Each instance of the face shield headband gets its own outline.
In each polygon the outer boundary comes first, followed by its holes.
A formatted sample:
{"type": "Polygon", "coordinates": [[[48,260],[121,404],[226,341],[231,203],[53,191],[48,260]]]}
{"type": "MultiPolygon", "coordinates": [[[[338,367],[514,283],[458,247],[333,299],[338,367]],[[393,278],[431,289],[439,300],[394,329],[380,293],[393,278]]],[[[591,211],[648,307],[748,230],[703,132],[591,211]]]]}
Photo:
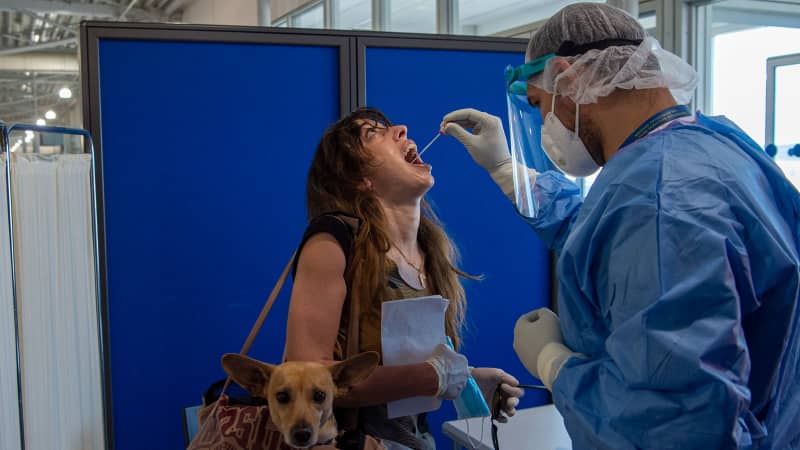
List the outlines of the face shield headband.
{"type": "Polygon", "coordinates": [[[527,89],[527,80],[533,76],[543,72],[548,61],[556,56],[567,57],[576,56],[585,53],[590,50],[602,50],[614,46],[623,46],[630,45],[637,46],[641,44],[644,40],[612,39],[608,39],[582,44],[576,44],[572,41],[566,41],[558,48],[556,52],[545,55],[528,62],[517,67],[508,66],[505,70],[506,90],[516,95],[526,95],[527,89]]]}

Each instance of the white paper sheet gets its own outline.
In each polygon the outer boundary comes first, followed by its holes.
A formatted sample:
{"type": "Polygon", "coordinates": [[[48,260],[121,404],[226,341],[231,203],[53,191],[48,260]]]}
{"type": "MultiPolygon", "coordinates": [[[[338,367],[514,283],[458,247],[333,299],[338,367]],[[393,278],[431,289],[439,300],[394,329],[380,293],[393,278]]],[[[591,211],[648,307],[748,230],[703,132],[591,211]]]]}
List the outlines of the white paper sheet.
{"type": "MultiPolygon", "coordinates": [[[[444,318],[449,301],[437,295],[433,296],[391,301],[382,303],[382,321],[381,330],[383,365],[390,366],[421,363],[427,359],[437,345],[445,343],[445,333],[444,318]]],[[[392,418],[432,411],[439,408],[440,400],[435,397],[415,397],[388,403],[388,417],[392,418]]]]}

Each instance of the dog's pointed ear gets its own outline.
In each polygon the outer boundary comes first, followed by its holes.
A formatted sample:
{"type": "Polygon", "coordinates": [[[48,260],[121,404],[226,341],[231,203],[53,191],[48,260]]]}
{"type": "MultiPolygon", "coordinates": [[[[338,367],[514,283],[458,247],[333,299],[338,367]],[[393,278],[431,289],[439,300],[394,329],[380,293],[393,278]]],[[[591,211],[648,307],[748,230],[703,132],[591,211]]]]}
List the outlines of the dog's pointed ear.
{"type": "Polygon", "coordinates": [[[338,363],[330,367],[333,380],[337,387],[337,396],[345,395],[348,392],[356,385],[368,378],[377,367],[380,360],[379,354],[373,351],[361,353],[346,360],[338,363]]]}
{"type": "Polygon", "coordinates": [[[229,354],[223,355],[221,362],[223,368],[233,381],[245,388],[251,395],[262,396],[274,368],[273,366],[239,354],[229,354]]]}

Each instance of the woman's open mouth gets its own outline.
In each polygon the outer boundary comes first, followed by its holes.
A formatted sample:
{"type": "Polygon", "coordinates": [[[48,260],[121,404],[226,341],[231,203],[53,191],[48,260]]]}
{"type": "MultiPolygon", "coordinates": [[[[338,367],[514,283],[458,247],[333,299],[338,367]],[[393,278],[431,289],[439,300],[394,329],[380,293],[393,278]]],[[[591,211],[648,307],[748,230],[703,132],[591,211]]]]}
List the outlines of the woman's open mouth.
{"type": "Polygon", "coordinates": [[[405,161],[413,165],[425,165],[424,161],[420,157],[417,152],[417,149],[415,145],[411,145],[408,149],[405,156],[405,161]]]}

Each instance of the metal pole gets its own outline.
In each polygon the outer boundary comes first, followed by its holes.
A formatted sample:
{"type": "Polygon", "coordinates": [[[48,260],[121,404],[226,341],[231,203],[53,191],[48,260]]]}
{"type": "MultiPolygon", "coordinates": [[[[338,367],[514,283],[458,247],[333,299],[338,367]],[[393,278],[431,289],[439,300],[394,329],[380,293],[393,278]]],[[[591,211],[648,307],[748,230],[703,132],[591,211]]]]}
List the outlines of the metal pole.
{"type": "Polygon", "coordinates": [[[379,31],[388,31],[390,27],[390,0],[372,0],[371,7],[372,5],[372,30],[379,31]]]}
{"type": "Polygon", "coordinates": [[[270,0],[257,0],[258,12],[258,22],[259,26],[271,26],[272,24],[271,17],[270,0]]]}
{"type": "Polygon", "coordinates": [[[77,43],[77,38],[73,37],[56,41],[47,42],[17,47],[7,48],[0,51],[0,56],[31,52],[50,48],[66,46],[70,44],[77,43]]]}
{"type": "Polygon", "coordinates": [[[328,29],[334,29],[338,27],[339,20],[338,19],[338,6],[336,0],[323,0],[322,4],[323,6],[323,28],[328,29]]]}
{"type": "Polygon", "coordinates": [[[3,150],[6,154],[6,189],[7,215],[9,235],[9,247],[11,263],[10,267],[13,311],[14,319],[15,344],[18,394],[18,406],[20,441],[21,449],[25,449],[23,397],[22,386],[22,375],[19,322],[18,305],[16,282],[16,263],[13,236],[13,216],[11,188],[12,187],[11,172],[10,129],[6,127],[4,123],[0,123],[0,127],[2,131],[3,150]]]}
{"type": "Polygon", "coordinates": [[[458,34],[461,32],[460,25],[460,20],[458,10],[458,0],[436,0],[436,32],[440,34],[458,34]]]}
{"type": "Polygon", "coordinates": [[[118,19],[119,20],[124,20],[127,14],[133,7],[138,0],[132,0],[125,9],[120,15],[118,19]]]}

